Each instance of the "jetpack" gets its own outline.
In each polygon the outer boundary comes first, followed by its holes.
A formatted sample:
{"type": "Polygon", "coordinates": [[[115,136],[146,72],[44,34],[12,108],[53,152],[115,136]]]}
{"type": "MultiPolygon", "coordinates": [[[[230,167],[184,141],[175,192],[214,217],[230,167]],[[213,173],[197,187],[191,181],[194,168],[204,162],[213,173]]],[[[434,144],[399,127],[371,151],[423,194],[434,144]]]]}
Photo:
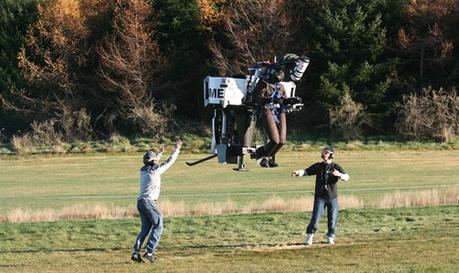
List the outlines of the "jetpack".
{"type": "Polygon", "coordinates": [[[211,124],[212,136],[209,156],[193,162],[185,162],[190,167],[217,157],[219,164],[238,164],[236,170],[245,170],[244,155],[253,155],[256,151],[257,145],[253,143],[256,127],[260,124],[262,108],[267,105],[281,105],[287,113],[301,110],[303,106],[302,100],[295,95],[296,84],[302,77],[311,60],[305,56],[300,57],[294,54],[285,54],[280,62],[259,62],[248,68],[248,75],[232,77],[218,77],[208,76],[203,80],[204,107],[212,107],[213,113],[211,124]],[[260,96],[261,90],[270,89],[270,96],[260,96]],[[282,90],[282,96],[276,96],[273,94],[280,94],[282,90]]]}

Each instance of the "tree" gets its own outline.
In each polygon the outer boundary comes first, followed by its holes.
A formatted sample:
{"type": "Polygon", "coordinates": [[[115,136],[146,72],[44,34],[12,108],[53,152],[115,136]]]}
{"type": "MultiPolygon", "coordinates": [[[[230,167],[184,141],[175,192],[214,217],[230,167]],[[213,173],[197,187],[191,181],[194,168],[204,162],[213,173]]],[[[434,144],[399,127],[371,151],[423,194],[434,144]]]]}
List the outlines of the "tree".
{"type": "Polygon", "coordinates": [[[155,30],[153,34],[154,38],[158,43],[162,53],[168,61],[166,66],[162,67],[162,74],[153,87],[155,89],[154,96],[159,99],[170,101],[179,106],[176,111],[188,118],[198,118],[202,112],[202,84],[203,80],[208,74],[208,65],[210,54],[207,47],[209,31],[201,24],[198,0],[193,1],[173,0],[154,0],[153,5],[156,14],[154,22],[155,30]]]}
{"type": "Polygon", "coordinates": [[[1,130],[6,129],[6,134],[10,134],[19,128],[24,126],[21,118],[12,111],[7,111],[1,101],[2,100],[10,100],[14,99],[10,94],[8,90],[15,85],[21,85],[21,75],[18,68],[17,55],[25,40],[27,26],[36,19],[36,0],[23,0],[19,1],[7,0],[3,0],[0,9],[0,95],[0,118],[1,130]]]}
{"type": "MultiPolygon", "coordinates": [[[[152,135],[162,134],[165,128],[166,118],[154,101],[149,89],[154,78],[162,68],[163,60],[157,44],[150,35],[152,30],[148,23],[152,7],[144,0],[119,0],[114,14],[113,33],[107,37],[103,46],[99,48],[101,63],[99,74],[103,81],[103,85],[109,98],[107,102],[107,108],[110,112],[106,114],[106,123],[109,124],[118,121],[131,121],[131,125],[137,125],[142,132],[152,135]]],[[[113,127],[113,124],[108,126],[113,127]]]]}
{"type": "Polygon", "coordinates": [[[403,9],[406,19],[400,27],[398,35],[398,44],[400,51],[399,55],[401,60],[398,70],[400,74],[400,89],[404,89],[404,93],[412,92],[422,89],[421,87],[433,86],[437,88],[456,86],[459,82],[459,67],[457,63],[458,54],[454,52],[459,37],[457,34],[457,25],[459,22],[459,3],[454,0],[419,0],[415,1],[410,1],[403,9]]]}
{"type": "Polygon", "coordinates": [[[319,80],[313,89],[318,91],[316,96],[326,108],[339,103],[339,99],[348,91],[351,98],[365,107],[372,118],[373,126],[381,128],[381,118],[388,107],[386,95],[389,90],[391,82],[390,75],[393,69],[393,61],[387,57],[387,30],[381,12],[387,9],[386,5],[391,5],[393,1],[384,1],[374,0],[370,1],[350,0],[341,1],[331,0],[318,4],[316,14],[312,14],[307,17],[305,27],[308,31],[312,46],[312,64],[315,68],[314,77],[319,80]]]}
{"type": "MultiPolygon", "coordinates": [[[[249,1],[236,0],[221,4],[221,11],[218,20],[221,28],[221,32],[216,31],[210,45],[211,50],[213,54],[213,65],[217,68],[218,74],[225,75],[246,74],[249,66],[259,61],[272,61],[274,57],[288,53],[290,53],[289,46],[294,39],[292,34],[295,32],[294,18],[289,13],[287,1],[283,0],[271,0],[249,1]]],[[[299,55],[304,52],[298,52],[299,55]]]]}
{"type": "Polygon", "coordinates": [[[66,139],[84,139],[91,136],[92,132],[89,127],[81,127],[81,119],[87,120],[89,114],[85,108],[91,98],[90,91],[82,87],[95,77],[87,76],[95,73],[88,64],[93,57],[90,41],[94,43],[94,29],[91,29],[91,24],[94,19],[100,17],[106,17],[109,6],[102,0],[54,0],[37,4],[37,21],[28,27],[25,44],[18,54],[18,64],[22,77],[25,81],[24,86],[11,89],[9,97],[14,99],[4,99],[3,104],[6,108],[23,114],[31,123],[35,120],[44,121],[53,119],[57,130],[61,131],[66,139]],[[87,79],[85,83],[81,78],[87,79]]]}

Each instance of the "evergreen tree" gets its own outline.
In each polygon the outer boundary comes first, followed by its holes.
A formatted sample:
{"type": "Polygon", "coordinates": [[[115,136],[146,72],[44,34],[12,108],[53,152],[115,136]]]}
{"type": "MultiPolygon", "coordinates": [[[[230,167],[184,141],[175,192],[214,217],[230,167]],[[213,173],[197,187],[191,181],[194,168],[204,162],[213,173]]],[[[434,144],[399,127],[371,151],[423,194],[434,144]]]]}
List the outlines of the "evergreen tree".
{"type": "Polygon", "coordinates": [[[374,126],[380,126],[378,119],[387,108],[386,101],[391,82],[390,75],[393,66],[391,59],[387,58],[386,50],[388,45],[388,37],[386,24],[382,12],[395,2],[401,5],[401,1],[389,1],[373,0],[369,1],[357,0],[330,0],[317,5],[318,13],[310,15],[307,20],[306,28],[309,33],[312,49],[312,62],[315,77],[318,81],[315,84],[318,99],[328,108],[332,105],[337,105],[347,91],[355,101],[363,104],[369,113],[373,115],[374,126]]]}
{"type": "Polygon", "coordinates": [[[167,0],[157,0],[153,2],[155,10],[154,26],[155,28],[154,38],[158,43],[161,50],[168,60],[169,65],[163,68],[163,78],[160,80],[161,84],[153,87],[156,98],[172,100],[178,106],[177,110],[182,114],[196,118],[199,114],[202,107],[202,82],[207,73],[207,65],[210,54],[207,47],[208,37],[208,32],[201,23],[199,6],[197,1],[167,0]]]}
{"type": "MultiPolygon", "coordinates": [[[[14,85],[21,85],[21,77],[18,68],[17,55],[25,39],[25,35],[28,24],[32,23],[36,18],[36,0],[3,0],[0,9],[0,99],[11,100],[9,89],[14,85]]],[[[22,127],[20,117],[13,112],[5,110],[0,100],[0,127],[5,128],[9,134],[22,127]]]]}

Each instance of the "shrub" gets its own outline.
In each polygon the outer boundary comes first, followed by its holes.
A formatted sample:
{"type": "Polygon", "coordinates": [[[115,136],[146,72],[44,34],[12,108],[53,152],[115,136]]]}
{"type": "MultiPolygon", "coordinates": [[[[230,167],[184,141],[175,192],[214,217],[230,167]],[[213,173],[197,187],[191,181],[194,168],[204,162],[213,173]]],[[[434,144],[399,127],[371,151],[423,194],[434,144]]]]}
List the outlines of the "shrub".
{"type": "Polygon", "coordinates": [[[357,139],[361,137],[362,130],[362,126],[365,121],[364,114],[365,107],[361,104],[352,100],[352,99],[348,91],[342,96],[340,105],[334,107],[329,110],[330,122],[330,126],[332,130],[333,130],[343,137],[348,140],[357,139]]]}
{"type": "Polygon", "coordinates": [[[60,113],[57,113],[58,123],[59,132],[63,132],[63,138],[67,141],[83,140],[84,141],[91,140],[94,133],[93,128],[91,124],[91,117],[85,108],[83,108],[77,111],[73,111],[67,107],[62,107],[60,113]]]}
{"type": "Polygon", "coordinates": [[[32,142],[29,134],[27,132],[25,135],[19,136],[13,135],[11,139],[11,145],[16,154],[26,154],[31,152],[32,142]]]}
{"type": "Polygon", "coordinates": [[[125,152],[133,150],[129,140],[125,137],[118,135],[112,135],[110,138],[106,151],[111,152],[125,152]]]}
{"type": "Polygon", "coordinates": [[[459,134],[459,98],[454,89],[449,92],[444,91],[441,87],[438,91],[428,88],[423,90],[422,95],[412,94],[404,97],[402,108],[402,116],[398,124],[400,133],[409,138],[419,140],[432,139],[447,142],[451,140],[459,134]]]}
{"type": "Polygon", "coordinates": [[[32,131],[30,134],[31,141],[31,145],[35,146],[39,145],[54,144],[61,142],[63,136],[57,131],[55,127],[56,122],[55,118],[41,122],[37,121],[33,121],[31,125],[32,131]]]}

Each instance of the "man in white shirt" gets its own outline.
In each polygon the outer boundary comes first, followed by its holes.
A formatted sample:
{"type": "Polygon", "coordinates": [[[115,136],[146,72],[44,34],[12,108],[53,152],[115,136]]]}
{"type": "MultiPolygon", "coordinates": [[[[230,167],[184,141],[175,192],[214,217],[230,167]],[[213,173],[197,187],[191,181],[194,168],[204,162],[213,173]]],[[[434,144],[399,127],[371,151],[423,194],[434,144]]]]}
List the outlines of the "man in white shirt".
{"type": "Polygon", "coordinates": [[[137,262],[144,262],[140,254],[141,247],[146,237],[150,232],[150,236],[145,248],[146,253],[142,256],[152,263],[156,260],[154,253],[159,242],[163,229],[163,217],[157,203],[160,194],[161,182],[161,176],[176,160],[179,154],[182,143],[179,139],[175,145],[175,150],[167,160],[163,162],[159,162],[163,149],[158,154],[152,151],[149,151],[144,155],[143,160],[144,165],[140,171],[140,193],[137,202],[137,207],[141,221],[141,230],[136,239],[131,260],[137,262]]]}

